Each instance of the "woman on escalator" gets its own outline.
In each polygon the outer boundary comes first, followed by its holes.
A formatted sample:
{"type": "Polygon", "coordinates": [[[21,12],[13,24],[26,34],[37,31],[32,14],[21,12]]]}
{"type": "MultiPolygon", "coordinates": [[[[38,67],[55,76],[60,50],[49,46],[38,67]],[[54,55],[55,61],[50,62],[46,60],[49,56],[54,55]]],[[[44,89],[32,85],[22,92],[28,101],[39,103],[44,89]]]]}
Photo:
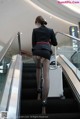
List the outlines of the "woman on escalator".
{"type": "MultiPolygon", "coordinates": [[[[47,25],[47,23],[43,18],[42,16],[38,16],[35,21],[35,25],[36,24],[38,28],[33,29],[32,38],[32,51],[33,57],[36,63],[36,71],[37,85],[38,97],[38,101],[40,98],[41,88],[40,86],[41,82],[39,81],[41,81],[40,77],[41,73],[41,64],[43,64],[43,79],[44,79],[43,83],[42,94],[42,101],[44,106],[46,104],[47,96],[48,98],[49,86],[49,68],[51,53],[52,55],[51,45],[56,46],[57,46],[57,41],[55,37],[55,35],[53,29],[48,28],[44,25],[47,25]]],[[[42,112],[44,113],[45,109],[44,111],[44,108],[42,112]]]]}

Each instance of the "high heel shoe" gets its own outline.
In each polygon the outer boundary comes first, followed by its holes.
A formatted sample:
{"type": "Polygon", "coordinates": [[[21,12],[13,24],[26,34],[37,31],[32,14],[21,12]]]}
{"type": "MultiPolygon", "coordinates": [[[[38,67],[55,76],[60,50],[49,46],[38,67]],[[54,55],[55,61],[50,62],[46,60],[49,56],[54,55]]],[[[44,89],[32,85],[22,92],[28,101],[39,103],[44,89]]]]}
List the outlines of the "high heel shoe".
{"type": "Polygon", "coordinates": [[[45,101],[42,101],[42,114],[46,114],[46,108],[47,100],[43,100],[45,101]]]}
{"type": "Polygon", "coordinates": [[[46,108],[47,100],[43,100],[42,102],[42,106],[45,106],[46,108]]]}

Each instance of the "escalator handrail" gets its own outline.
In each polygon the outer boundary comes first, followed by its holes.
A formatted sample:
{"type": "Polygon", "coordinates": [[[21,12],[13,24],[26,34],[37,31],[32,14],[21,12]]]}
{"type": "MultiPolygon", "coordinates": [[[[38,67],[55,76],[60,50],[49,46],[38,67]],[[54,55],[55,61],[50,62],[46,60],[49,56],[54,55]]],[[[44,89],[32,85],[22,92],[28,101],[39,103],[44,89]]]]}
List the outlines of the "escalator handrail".
{"type": "Polygon", "coordinates": [[[75,51],[73,55],[71,56],[71,60],[72,62],[74,55],[75,57],[75,54],[80,52],[80,46],[77,51],[75,51]]]}
{"type": "Polygon", "coordinates": [[[60,32],[56,32],[55,34],[57,37],[57,34],[61,34],[68,37],[76,40],[80,42],[80,39],[71,35],[64,33],[60,32]]]}
{"type": "Polygon", "coordinates": [[[2,61],[6,54],[8,50],[12,44],[16,37],[17,34],[18,39],[19,49],[19,55],[21,52],[21,43],[20,36],[20,32],[19,32],[13,37],[11,38],[5,46],[0,53],[0,63],[2,61]]]}
{"type": "Polygon", "coordinates": [[[15,64],[13,74],[12,81],[13,79],[11,89],[9,102],[7,108],[8,112],[7,110],[7,118],[10,119],[17,119],[19,117],[20,109],[20,97],[21,89],[22,75],[22,56],[18,54],[18,55],[13,56],[15,57],[15,64]]]}

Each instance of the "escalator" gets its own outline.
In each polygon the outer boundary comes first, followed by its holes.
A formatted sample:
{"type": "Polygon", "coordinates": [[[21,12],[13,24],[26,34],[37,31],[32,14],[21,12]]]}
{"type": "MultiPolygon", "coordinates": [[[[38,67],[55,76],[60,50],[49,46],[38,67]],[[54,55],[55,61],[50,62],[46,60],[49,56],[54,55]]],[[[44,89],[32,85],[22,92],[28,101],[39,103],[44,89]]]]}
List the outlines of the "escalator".
{"type": "Polygon", "coordinates": [[[38,118],[43,119],[47,118],[52,119],[50,118],[57,119],[80,119],[80,106],[71,89],[68,83],[64,74],[63,75],[63,81],[64,93],[64,97],[66,98],[49,98],[47,99],[46,110],[46,114],[42,114],[42,103],[40,99],[38,102],[37,97],[37,92],[36,75],[36,65],[33,63],[23,63],[22,78],[21,92],[20,105],[20,117],[21,119],[36,118],[36,119],[38,118]]]}
{"type": "MultiPolygon", "coordinates": [[[[21,46],[20,43],[20,32],[13,37],[8,42],[2,50],[0,54],[0,70],[2,73],[0,72],[0,82],[3,82],[4,83],[4,87],[1,83],[0,88],[0,109],[1,113],[6,111],[8,119],[18,119],[18,117],[22,119],[35,118],[46,119],[44,118],[55,119],[80,119],[80,104],[79,102],[80,98],[80,94],[79,97],[78,95],[79,99],[78,101],[72,90],[72,88],[67,81],[68,81],[63,72],[63,78],[64,96],[66,98],[48,98],[46,106],[46,114],[42,114],[42,103],[41,99],[39,102],[37,99],[37,93],[36,74],[36,66],[34,63],[30,63],[33,61],[31,59],[30,62],[26,63],[23,63],[23,68],[22,65],[21,46]],[[8,66],[7,67],[7,68],[4,67],[8,66]],[[3,65],[3,68],[1,68],[2,67],[3,65]],[[3,92],[2,90],[3,87],[3,92]],[[6,96],[6,101],[5,99],[6,96]],[[18,57],[17,55],[18,53],[18,57]],[[5,76],[4,74],[5,72],[5,76]],[[20,110],[20,114],[19,112],[20,110]],[[5,70],[6,69],[8,70],[5,70]]],[[[77,83],[77,80],[75,80],[75,83],[77,83]]],[[[78,83],[80,83],[79,80],[78,83]]]]}

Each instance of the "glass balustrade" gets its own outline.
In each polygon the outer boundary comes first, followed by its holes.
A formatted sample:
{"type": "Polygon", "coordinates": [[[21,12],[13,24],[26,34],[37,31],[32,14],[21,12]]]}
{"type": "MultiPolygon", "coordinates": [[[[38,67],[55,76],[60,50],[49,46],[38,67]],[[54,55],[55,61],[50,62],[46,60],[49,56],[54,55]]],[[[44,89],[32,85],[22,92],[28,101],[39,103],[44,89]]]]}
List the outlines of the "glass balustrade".
{"type": "MultiPolygon", "coordinates": [[[[2,98],[5,87],[7,77],[9,69],[10,69],[11,63],[13,59],[12,60],[12,56],[20,53],[19,37],[19,34],[14,35],[10,40],[9,40],[7,44],[5,44],[5,45],[2,49],[0,53],[0,104],[2,99],[2,98]]],[[[6,97],[5,98],[6,100],[6,97]]]]}
{"type": "Polygon", "coordinates": [[[80,67],[80,39],[79,39],[75,37],[73,37],[67,34],[58,32],[57,34],[56,32],[56,37],[58,41],[57,54],[61,55],[61,54],[65,56],[77,69],[76,70],[76,74],[79,74],[80,72],[79,73],[80,67]]]}

